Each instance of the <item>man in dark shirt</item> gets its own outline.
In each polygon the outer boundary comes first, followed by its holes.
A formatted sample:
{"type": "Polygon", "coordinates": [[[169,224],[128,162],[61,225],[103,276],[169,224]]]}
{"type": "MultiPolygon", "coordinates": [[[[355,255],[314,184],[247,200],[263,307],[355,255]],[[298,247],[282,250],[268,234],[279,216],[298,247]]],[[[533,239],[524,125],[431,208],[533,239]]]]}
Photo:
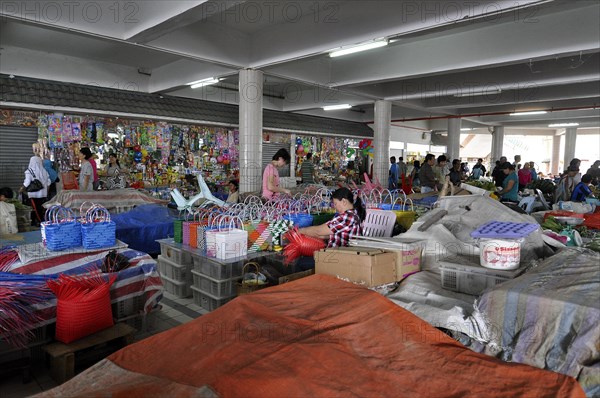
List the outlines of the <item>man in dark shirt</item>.
{"type": "Polygon", "coordinates": [[[492,176],[497,187],[502,187],[503,185],[504,179],[506,178],[506,174],[503,171],[503,170],[498,167],[498,164],[503,165],[507,162],[507,158],[504,156],[502,156],[494,169],[492,173],[492,176]]]}
{"type": "Polygon", "coordinates": [[[419,171],[419,178],[421,185],[421,193],[426,193],[431,192],[437,190],[434,171],[432,167],[435,163],[435,156],[432,154],[427,154],[424,163],[419,171]]]}

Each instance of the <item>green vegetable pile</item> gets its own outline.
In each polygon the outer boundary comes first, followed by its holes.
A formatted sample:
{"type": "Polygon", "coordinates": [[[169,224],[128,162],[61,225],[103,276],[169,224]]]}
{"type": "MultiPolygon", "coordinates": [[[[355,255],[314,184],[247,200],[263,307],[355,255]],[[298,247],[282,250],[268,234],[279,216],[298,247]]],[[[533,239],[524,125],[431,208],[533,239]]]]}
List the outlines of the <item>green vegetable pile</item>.
{"type": "Polygon", "coordinates": [[[592,250],[598,252],[600,252],[600,235],[596,235],[590,242],[584,245],[584,247],[592,250]]]}
{"type": "Polygon", "coordinates": [[[553,216],[548,216],[545,220],[541,225],[544,229],[550,230],[554,232],[559,233],[564,229],[564,226],[557,222],[553,216]]]}
{"type": "Polygon", "coordinates": [[[554,192],[555,186],[555,185],[552,181],[544,179],[539,179],[530,183],[525,187],[528,189],[540,189],[541,192],[545,194],[554,192]]]}
{"type": "Polygon", "coordinates": [[[474,186],[478,188],[484,189],[488,191],[495,191],[496,189],[494,182],[478,181],[468,181],[466,184],[474,186]]]}

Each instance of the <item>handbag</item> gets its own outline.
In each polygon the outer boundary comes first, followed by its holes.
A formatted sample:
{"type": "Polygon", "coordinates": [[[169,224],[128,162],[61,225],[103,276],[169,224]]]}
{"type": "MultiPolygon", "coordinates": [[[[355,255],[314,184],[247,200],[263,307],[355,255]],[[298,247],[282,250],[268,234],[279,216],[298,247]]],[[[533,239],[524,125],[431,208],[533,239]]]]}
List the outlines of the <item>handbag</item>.
{"type": "Polygon", "coordinates": [[[28,169],[31,174],[33,178],[33,180],[26,188],[26,192],[36,192],[42,190],[44,187],[43,183],[38,179],[37,178],[35,174],[31,168],[28,169]]]}

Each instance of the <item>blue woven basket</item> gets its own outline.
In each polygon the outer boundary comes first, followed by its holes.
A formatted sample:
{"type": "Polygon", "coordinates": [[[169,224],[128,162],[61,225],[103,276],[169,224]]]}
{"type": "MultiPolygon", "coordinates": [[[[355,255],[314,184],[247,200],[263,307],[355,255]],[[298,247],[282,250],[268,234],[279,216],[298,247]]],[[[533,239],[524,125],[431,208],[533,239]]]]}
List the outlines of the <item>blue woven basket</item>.
{"type": "Polygon", "coordinates": [[[75,221],[66,221],[64,222],[48,224],[45,227],[45,236],[47,248],[52,251],[60,251],[71,248],[81,246],[82,240],[81,224],[75,221]]]}
{"type": "Polygon", "coordinates": [[[84,249],[96,249],[114,246],[116,242],[116,225],[114,221],[106,221],[104,222],[98,222],[86,223],[81,225],[82,242],[84,249]]]}
{"type": "Polygon", "coordinates": [[[86,213],[84,221],[81,228],[82,232],[82,244],[85,249],[97,249],[114,246],[116,242],[116,225],[114,221],[111,221],[110,214],[105,207],[94,204],[86,213]]]}

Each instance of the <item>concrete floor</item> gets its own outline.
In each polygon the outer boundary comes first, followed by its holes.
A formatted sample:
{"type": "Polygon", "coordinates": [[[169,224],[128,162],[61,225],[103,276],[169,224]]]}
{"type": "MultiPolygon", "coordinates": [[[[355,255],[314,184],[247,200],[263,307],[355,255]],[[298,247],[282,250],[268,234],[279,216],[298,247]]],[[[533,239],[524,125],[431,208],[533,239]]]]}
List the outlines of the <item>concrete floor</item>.
{"type": "MultiPolygon", "coordinates": [[[[190,321],[202,315],[207,313],[204,309],[194,304],[193,298],[180,299],[164,291],[163,299],[160,303],[162,308],[149,314],[142,324],[142,329],[135,335],[135,340],[138,341],[190,321]]],[[[0,373],[0,398],[18,398],[27,397],[50,389],[58,385],[51,377],[44,360],[34,355],[31,381],[27,383],[22,383],[22,376],[19,371],[0,373]]]]}

